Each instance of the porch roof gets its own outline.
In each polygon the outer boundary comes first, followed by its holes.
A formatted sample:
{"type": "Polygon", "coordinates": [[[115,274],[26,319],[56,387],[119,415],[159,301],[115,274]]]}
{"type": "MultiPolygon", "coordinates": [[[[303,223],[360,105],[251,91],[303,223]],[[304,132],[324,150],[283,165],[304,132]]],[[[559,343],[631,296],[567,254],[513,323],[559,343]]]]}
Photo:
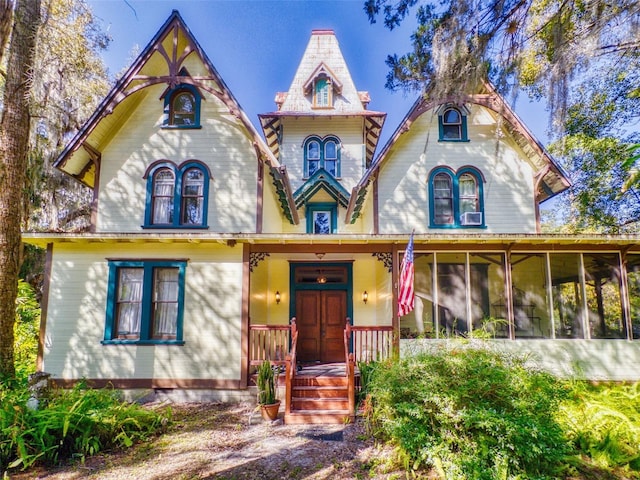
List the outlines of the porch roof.
{"type": "MultiPolygon", "coordinates": [[[[232,247],[239,243],[245,243],[254,245],[309,246],[323,245],[328,252],[332,247],[342,251],[345,245],[370,245],[374,246],[389,245],[397,245],[401,251],[409,239],[409,234],[383,234],[379,235],[357,234],[317,235],[300,233],[280,234],[230,233],[154,232],[110,233],[68,233],[42,232],[40,233],[23,233],[22,238],[23,242],[45,248],[49,244],[74,243],[80,244],[97,243],[217,243],[232,247]]],[[[521,250],[531,247],[537,250],[552,250],[559,248],[565,251],[573,246],[578,250],[584,247],[596,248],[600,250],[625,250],[640,251],[640,235],[610,235],[588,234],[570,235],[558,234],[414,234],[415,249],[458,250],[462,248],[475,249],[521,250]]]]}

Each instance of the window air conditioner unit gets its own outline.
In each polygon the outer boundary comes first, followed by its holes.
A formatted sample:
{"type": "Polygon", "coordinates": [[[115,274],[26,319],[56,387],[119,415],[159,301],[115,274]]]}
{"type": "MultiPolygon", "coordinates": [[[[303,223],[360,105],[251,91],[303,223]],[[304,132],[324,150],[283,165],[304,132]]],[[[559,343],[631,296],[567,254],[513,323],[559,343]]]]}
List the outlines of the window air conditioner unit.
{"type": "Polygon", "coordinates": [[[464,226],[478,226],[482,225],[482,212],[464,212],[460,217],[460,224],[464,226]]]}

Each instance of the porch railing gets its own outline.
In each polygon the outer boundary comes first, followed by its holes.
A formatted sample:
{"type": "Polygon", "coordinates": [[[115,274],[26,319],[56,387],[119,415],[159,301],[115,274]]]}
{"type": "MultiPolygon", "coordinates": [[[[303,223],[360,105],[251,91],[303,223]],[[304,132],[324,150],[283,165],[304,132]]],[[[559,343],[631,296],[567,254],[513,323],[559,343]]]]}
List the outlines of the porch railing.
{"type": "MultiPolygon", "coordinates": [[[[250,325],[249,348],[249,362],[250,366],[260,365],[265,359],[276,365],[284,365],[286,356],[289,354],[292,325],[250,325]]],[[[291,320],[295,323],[295,319],[291,320]]]]}
{"type": "Polygon", "coordinates": [[[294,382],[297,369],[297,343],[298,333],[296,325],[296,319],[294,316],[291,321],[291,349],[289,353],[286,357],[285,378],[285,394],[286,398],[285,407],[285,414],[287,415],[291,413],[292,403],[292,395],[294,382]]]}
{"type": "MultiPolygon", "coordinates": [[[[350,325],[350,319],[347,318],[345,334],[349,333],[349,338],[352,339],[352,353],[356,364],[360,362],[380,361],[389,358],[393,355],[394,348],[393,337],[393,326],[354,326],[350,325]]],[[[349,344],[345,344],[345,348],[348,349],[349,344]]]]}

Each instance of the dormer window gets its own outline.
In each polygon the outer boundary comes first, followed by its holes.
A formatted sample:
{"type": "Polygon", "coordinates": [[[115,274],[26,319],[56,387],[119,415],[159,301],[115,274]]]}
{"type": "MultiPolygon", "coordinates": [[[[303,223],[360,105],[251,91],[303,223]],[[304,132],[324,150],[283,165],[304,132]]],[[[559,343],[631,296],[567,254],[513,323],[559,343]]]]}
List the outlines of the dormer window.
{"type": "Polygon", "coordinates": [[[189,84],[179,84],[175,88],[167,90],[163,96],[164,100],[165,118],[163,125],[164,128],[179,128],[184,129],[197,128],[201,128],[200,121],[200,109],[202,97],[197,88],[189,84]]]}
{"type": "Polygon", "coordinates": [[[332,106],[331,83],[328,78],[318,78],[315,83],[314,94],[314,107],[321,108],[327,108],[332,106]]]}
{"type": "Polygon", "coordinates": [[[464,107],[450,106],[443,106],[438,113],[439,123],[439,140],[444,141],[453,142],[468,141],[467,130],[467,111],[464,107]]]}
{"type": "Polygon", "coordinates": [[[324,63],[320,63],[311,74],[303,86],[304,93],[311,102],[312,108],[333,108],[334,104],[334,94],[340,95],[342,88],[342,84],[328,66],[324,63]]]}

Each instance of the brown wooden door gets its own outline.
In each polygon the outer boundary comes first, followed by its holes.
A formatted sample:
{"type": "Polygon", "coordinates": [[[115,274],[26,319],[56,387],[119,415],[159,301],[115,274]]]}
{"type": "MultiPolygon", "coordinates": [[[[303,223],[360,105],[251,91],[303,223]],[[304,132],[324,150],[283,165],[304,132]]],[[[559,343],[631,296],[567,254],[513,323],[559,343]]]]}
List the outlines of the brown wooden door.
{"type": "Polygon", "coordinates": [[[296,295],[296,312],[298,332],[298,360],[304,362],[335,362],[344,361],[344,354],[343,335],[346,317],[347,292],[343,290],[297,290],[296,295]]]}

